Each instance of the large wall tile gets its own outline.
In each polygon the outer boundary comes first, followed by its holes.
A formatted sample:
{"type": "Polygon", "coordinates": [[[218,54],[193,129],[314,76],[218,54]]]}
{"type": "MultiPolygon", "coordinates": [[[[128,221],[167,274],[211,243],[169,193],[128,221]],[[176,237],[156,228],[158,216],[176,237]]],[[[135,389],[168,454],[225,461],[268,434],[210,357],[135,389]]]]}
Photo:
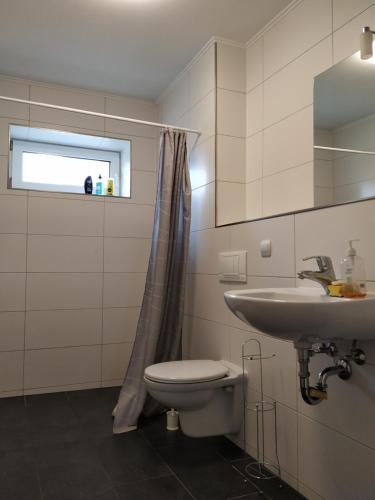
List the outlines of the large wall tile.
{"type": "Polygon", "coordinates": [[[220,271],[218,253],[221,252],[229,251],[229,228],[217,228],[215,229],[209,229],[200,231],[192,232],[190,236],[190,243],[188,269],[188,273],[213,274],[218,274],[220,271]]]}
{"type": "Polygon", "coordinates": [[[145,280],[145,273],[104,273],[104,292],[103,305],[105,308],[116,307],[138,307],[141,305],[144,292],[145,280]]]}
{"type": "Polygon", "coordinates": [[[244,138],[233,137],[221,135],[216,136],[217,157],[216,178],[219,181],[224,181],[241,183],[245,183],[245,147],[246,143],[244,138]]]}
{"type": "MultiPolygon", "coordinates": [[[[163,123],[174,124],[190,109],[190,75],[189,71],[186,71],[178,77],[166,91],[166,95],[159,105],[159,110],[160,118],[163,123]]],[[[203,96],[199,95],[198,100],[200,100],[203,96]]]]}
{"type": "Polygon", "coordinates": [[[0,352],[0,391],[13,391],[22,389],[23,383],[23,359],[24,355],[22,351],[17,351],[15,352],[0,352]]]}
{"type": "Polygon", "coordinates": [[[189,316],[185,316],[183,335],[183,350],[184,356],[193,359],[210,359],[217,360],[224,359],[229,360],[229,340],[227,327],[221,324],[206,320],[189,316]]]}
{"type": "Polygon", "coordinates": [[[205,275],[195,274],[193,275],[187,275],[187,280],[185,306],[185,312],[190,315],[226,324],[228,324],[228,315],[231,314],[224,300],[224,292],[229,288],[227,283],[220,282],[218,275],[205,275]]]}
{"type": "Polygon", "coordinates": [[[246,99],[246,137],[251,136],[260,131],[263,127],[264,120],[263,111],[264,106],[263,95],[263,85],[259,85],[253,89],[247,94],[246,99]]]}
{"type": "Polygon", "coordinates": [[[25,273],[1,273],[0,278],[0,311],[21,311],[25,309],[25,295],[26,277],[25,273]]]}
{"type": "Polygon", "coordinates": [[[212,44],[199,58],[192,66],[189,71],[188,80],[190,84],[190,106],[194,106],[199,101],[207,95],[215,86],[215,48],[212,44]]]}
{"type": "Polygon", "coordinates": [[[211,137],[195,146],[192,150],[189,157],[189,170],[192,190],[205,185],[215,180],[215,136],[211,136],[211,137]]]}
{"type": "Polygon", "coordinates": [[[210,228],[215,226],[215,182],[211,183],[193,190],[192,193],[191,218],[191,230],[194,231],[210,228]]]}
{"type": "MultiPolygon", "coordinates": [[[[68,90],[68,89],[31,85],[30,90],[30,100],[37,102],[42,102],[61,106],[74,108],[103,113],[105,112],[105,101],[104,97],[84,92],[68,90]]],[[[72,112],[46,108],[35,106],[31,106],[30,111],[30,119],[36,121],[55,124],[54,123],[89,129],[104,130],[104,118],[86,115],[72,112]]]]}
{"type": "Polygon", "coordinates": [[[27,199],[23,196],[0,196],[0,233],[26,233],[27,227],[27,199]]]}
{"type": "Polygon", "coordinates": [[[245,220],[246,216],[246,202],[245,198],[246,194],[246,184],[244,183],[233,182],[217,181],[216,192],[216,219],[218,225],[233,223],[240,221],[245,220]]]}
{"type": "Polygon", "coordinates": [[[34,349],[60,347],[88,345],[95,345],[101,343],[102,329],[102,311],[99,309],[82,309],[78,310],[63,310],[41,311],[28,311],[26,314],[25,339],[26,343],[26,349],[34,349]]]}
{"type": "Polygon", "coordinates": [[[191,108],[190,113],[190,127],[201,132],[199,139],[199,143],[215,134],[215,92],[216,91],[212,90],[203,98],[199,101],[191,108]]]}
{"type": "Polygon", "coordinates": [[[30,235],[28,238],[28,259],[27,266],[28,272],[99,272],[103,271],[103,242],[102,238],[92,237],[66,236],[30,235]]]}
{"type": "Polygon", "coordinates": [[[375,490],[375,476],[369,472],[375,470],[375,451],[357,442],[306,417],[299,415],[298,430],[299,452],[299,472],[301,481],[326,499],[335,499],[350,500],[354,498],[371,499],[375,490]]]}
{"type": "Polygon", "coordinates": [[[262,181],[263,180],[259,179],[254,181],[246,183],[245,199],[246,197],[245,219],[256,219],[262,217],[262,181]]]}
{"type": "Polygon", "coordinates": [[[328,37],[322,41],[264,82],[264,126],[266,127],[274,123],[308,105],[313,103],[313,99],[314,77],[326,70],[332,65],[332,38],[328,37]]]}
{"type": "Polygon", "coordinates": [[[264,154],[263,175],[266,176],[306,163],[313,160],[313,106],[308,106],[274,125],[264,130],[264,154]]]}
{"type": "Polygon", "coordinates": [[[30,273],[27,280],[26,301],[27,310],[71,309],[80,309],[91,308],[96,309],[102,307],[102,274],[98,273],[30,273]]]}
{"type": "Polygon", "coordinates": [[[304,0],[285,16],[264,35],[264,77],[268,77],[310,48],[325,37],[330,34],[332,21],[331,2],[326,0],[304,0]]]}
{"type": "Polygon", "coordinates": [[[246,117],[246,95],[245,93],[230,91],[222,89],[217,89],[217,133],[219,134],[240,137],[245,137],[246,117]]]}
{"type": "Polygon", "coordinates": [[[131,137],[131,165],[132,169],[136,170],[149,171],[156,172],[158,165],[158,143],[156,139],[140,137],[131,137]]]}
{"type": "Polygon", "coordinates": [[[103,345],[102,352],[102,381],[115,380],[123,380],[126,373],[132,350],[133,344],[131,343],[123,343],[110,344],[103,345]]]}
{"type": "MultiPolygon", "coordinates": [[[[27,100],[29,99],[29,86],[25,83],[9,79],[0,78],[0,95],[7,97],[10,97],[27,100]]],[[[29,106],[25,104],[1,100],[0,103],[0,116],[3,117],[29,120],[29,106]]]]}
{"type": "Polygon", "coordinates": [[[61,386],[91,382],[96,382],[100,380],[100,358],[101,350],[100,346],[85,346],[83,347],[75,347],[52,349],[30,350],[25,352],[25,389],[61,386]]]}
{"type": "Polygon", "coordinates": [[[314,170],[313,163],[306,163],[306,164],[280,172],[274,175],[263,178],[262,183],[263,192],[262,196],[263,210],[263,216],[270,216],[276,213],[284,213],[306,209],[313,207],[314,201],[314,184],[313,186],[314,170]]]}
{"type": "Polygon", "coordinates": [[[109,308],[103,310],[103,343],[112,343],[133,342],[135,335],[140,312],[140,307],[128,307],[126,308],[109,308]]]}
{"type": "Polygon", "coordinates": [[[138,204],[151,205],[155,205],[156,194],[157,180],[155,172],[142,171],[138,171],[134,170],[131,175],[131,198],[126,199],[122,198],[114,198],[111,200],[106,199],[106,202],[113,202],[117,201],[122,202],[126,202],[138,204]]]}
{"type": "Polygon", "coordinates": [[[113,273],[120,272],[145,272],[147,271],[151,245],[151,239],[122,238],[104,238],[104,271],[113,273]]]}
{"type": "Polygon", "coordinates": [[[369,7],[374,4],[374,0],[332,0],[333,4],[333,30],[337,30],[341,26],[359,14],[364,11],[369,7]]]}
{"type": "Polygon", "coordinates": [[[103,204],[99,202],[79,201],[37,197],[30,197],[29,202],[29,214],[28,229],[29,233],[34,234],[97,236],[103,235],[103,204]]]}
{"type": "Polygon", "coordinates": [[[261,178],[263,174],[263,132],[260,132],[246,139],[246,177],[245,179],[247,183],[257,180],[261,178]]]}
{"type": "Polygon", "coordinates": [[[250,45],[246,49],[246,87],[247,93],[263,81],[263,38],[259,38],[258,40],[250,45]]]}
{"type": "Polygon", "coordinates": [[[149,206],[118,203],[106,203],[105,205],[104,232],[105,236],[112,237],[150,238],[152,235],[154,211],[154,206],[149,206]]]}
{"type": "Polygon", "coordinates": [[[235,225],[230,228],[230,241],[231,251],[238,250],[247,250],[247,274],[251,276],[270,276],[291,277],[295,275],[294,260],[294,221],[293,216],[287,216],[274,219],[269,219],[247,223],[243,225],[235,225]],[[272,256],[268,258],[261,257],[260,250],[260,246],[261,240],[270,239],[272,247],[272,256]]]}
{"type": "Polygon", "coordinates": [[[217,45],[217,84],[218,88],[242,92],[245,92],[246,88],[245,60],[246,54],[245,48],[219,42],[217,45]]]}
{"type": "Polygon", "coordinates": [[[17,234],[0,234],[0,272],[26,272],[26,235],[17,234]]]}
{"type": "Polygon", "coordinates": [[[0,351],[7,351],[24,350],[24,339],[25,317],[25,312],[2,312],[0,315],[0,351]]]}

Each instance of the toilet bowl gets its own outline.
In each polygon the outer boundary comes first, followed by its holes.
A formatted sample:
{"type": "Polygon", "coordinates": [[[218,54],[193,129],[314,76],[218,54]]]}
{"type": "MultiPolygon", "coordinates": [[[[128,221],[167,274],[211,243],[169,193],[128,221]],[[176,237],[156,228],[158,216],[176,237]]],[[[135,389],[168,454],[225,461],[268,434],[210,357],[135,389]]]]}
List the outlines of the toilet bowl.
{"type": "Polygon", "coordinates": [[[243,382],[246,383],[241,368],[225,360],[218,361],[206,360],[188,360],[160,363],[147,367],[144,374],[144,378],[147,389],[152,397],[168,408],[174,408],[179,411],[181,429],[187,435],[193,437],[200,437],[236,433],[240,430],[243,412],[243,382]]]}

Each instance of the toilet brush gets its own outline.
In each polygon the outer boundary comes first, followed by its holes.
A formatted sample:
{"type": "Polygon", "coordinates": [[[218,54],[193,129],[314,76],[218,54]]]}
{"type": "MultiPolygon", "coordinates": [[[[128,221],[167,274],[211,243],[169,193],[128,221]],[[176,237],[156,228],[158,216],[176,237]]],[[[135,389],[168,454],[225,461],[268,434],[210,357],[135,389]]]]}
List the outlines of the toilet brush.
{"type": "Polygon", "coordinates": [[[179,413],[172,408],[171,410],[170,410],[166,413],[167,417],[167,430],[171,431],[175,431],[179,429],[178,421],[179,417],[179,413]]]}

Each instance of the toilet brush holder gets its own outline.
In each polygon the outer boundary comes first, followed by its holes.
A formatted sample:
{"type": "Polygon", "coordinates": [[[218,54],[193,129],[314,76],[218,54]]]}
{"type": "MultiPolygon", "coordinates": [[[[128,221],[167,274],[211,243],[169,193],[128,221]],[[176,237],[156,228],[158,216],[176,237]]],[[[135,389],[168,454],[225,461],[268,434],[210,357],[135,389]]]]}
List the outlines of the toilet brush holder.
{"type": "Polygon", "coordinates": [[[167,414],[167,430],[170,431],[177,431],[179,428],[179,413],[175,410],[172,408],[171,410],[167,411],[166,416],[167,414]]]}

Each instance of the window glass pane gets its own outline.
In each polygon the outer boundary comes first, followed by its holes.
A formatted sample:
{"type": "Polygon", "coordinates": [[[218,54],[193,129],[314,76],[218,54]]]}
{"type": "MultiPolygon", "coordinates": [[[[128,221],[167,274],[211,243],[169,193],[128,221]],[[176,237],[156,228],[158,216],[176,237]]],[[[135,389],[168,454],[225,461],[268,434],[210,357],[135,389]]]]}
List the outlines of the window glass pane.
{"type": "Polygon", "coordinates": [[[22,173],[22,181],[27,182],[45,184],[73,186],[83,186],[85,178],[90,175],[92,177],[94,185],[100,173],[103,180],[103,186],[109,176],[110,170],[110,162],[106,161],[55,155],[27,152],[23,152],[22,157],[22,162],[23,166],[22,173]]]}

